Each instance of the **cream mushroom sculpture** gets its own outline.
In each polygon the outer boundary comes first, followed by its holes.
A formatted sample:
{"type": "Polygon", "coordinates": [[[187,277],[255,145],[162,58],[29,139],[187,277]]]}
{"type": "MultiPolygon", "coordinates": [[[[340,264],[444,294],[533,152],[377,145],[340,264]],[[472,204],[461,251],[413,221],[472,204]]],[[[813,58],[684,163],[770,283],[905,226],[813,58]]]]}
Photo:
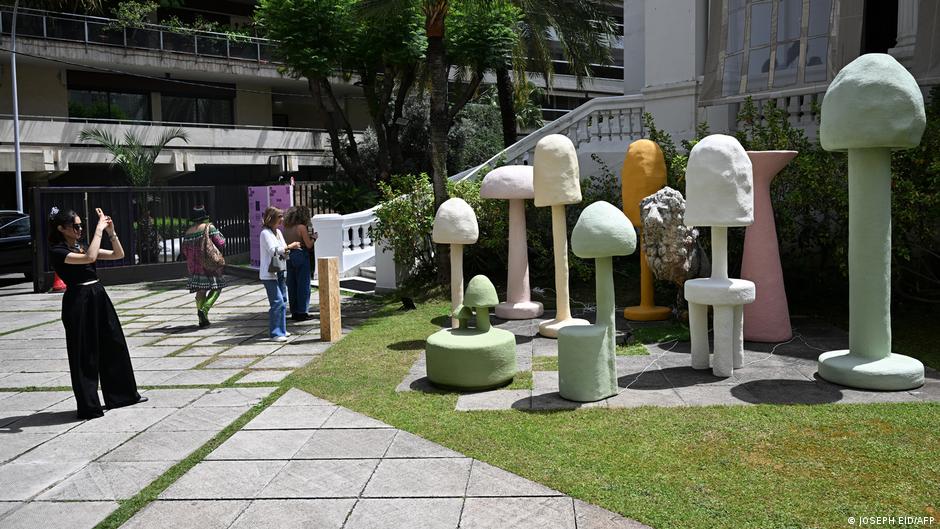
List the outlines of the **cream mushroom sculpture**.
{"type": "Polygon", "coordinates": [[[567,137],[557,134],[550,134],[539,140],[535,148],[533,173],[534,201],[536,207],[551,206],[553,234],[556,298],[556,314],[554,319],[542,322],[539,326],[539,333],[545,337],[556,338],[560,329],[572,325],[588,325],[587,320],[571,318],[568,285],[568,259],[567,234],[565,205],[580,203],[582,199],[580,187],[578,158],[574,145],[567,137]]]}
{"type": "Polygon", "coordinates": [[[558,338],[558,356],[559,394],[565,399],[582,402],[597,401],[617,394],[618,390],[616,366],[614,279],[612,257],[632,254],[636,250],[637,236],[630,220],[620,209],[604,201],[599,201],[591,204],[584,209],[572,231],[572,251],[580,258],[595,258],[597,318],[595,325],[570,326],[561,329],[558,338]]]}
{"type": "Polygon", "coordinates": [[[507,165],[491,171],[484,177],[480,189],[480,197],[490,199],[505,199],[509,201],[508,271],[507,282],[507,300],[495,307],[495,315],[504,319],[527,319],[539,317],[544,311],[541,303],[531,301],[527,247],[525,208],[525,200],[534,198],[533,179],[533,167],[524,165],[507,165]]]}
{"type": "MultiPolygon", "coordinates": [[[[450,244],[451,284],[452,312],[456,313],[457,308],[463,303],[463,245],[476,243],[479,236],[479,230],[476,216],[471,206],[461,198],[450,198],[441,205],[435,215],[432,232],[432,241],[438,244],[450,244]]],[[[458,324],[455,315],[452,319],[452,326],[456,327],[458,324]]]]}
{"type": "Polygon", "coordinates": [[[712,374],[721,377],[731,377],[734,369],[742,366],[743,352],[743,305],[755,301],[756,289],[753,282],[728,277],[727,228],[753,224],[753,169],[749,156],[736,138],[715,133],[698,142],[689,153],[686,175],[686,196],[687,204],[684,220],[687,226],[711,226],[712,257],[711,278],[687,280],[684,285],[684,295],[689,304],[689,318],[691,341],[691,366],[695,369],[708,369],[710,353],[708,335],[707,308],[710,304],[714,309],[714,354],[711,359],[712,374]]]}
{"type": "Polygon", "coordinates": [[[888,54],[866,54],[849,63],[838,73],[825,94],[821,109],[820,141],[823,148],[832,151],[848,151],[849,249],[849,349],[824,352],[818,359],[818,374],[826,380],[847,386],[878,390],[906,390],[919,387],[925,383],[925,370],[921,361],[891,352],[890,294],[891,233],[891,150],[913,148],[919,144],[926,126],[925,108],[921,91],[912,75],[888,54]]]}

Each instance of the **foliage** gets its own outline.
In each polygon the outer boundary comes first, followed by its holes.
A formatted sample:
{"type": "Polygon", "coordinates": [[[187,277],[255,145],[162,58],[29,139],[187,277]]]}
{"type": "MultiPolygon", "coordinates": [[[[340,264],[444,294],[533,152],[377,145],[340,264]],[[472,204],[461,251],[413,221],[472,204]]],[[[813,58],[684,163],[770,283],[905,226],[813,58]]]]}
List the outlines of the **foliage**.
{"type": "Polygon", "coordinates": [[[454,125],[448,133],[448,166],[451,172],[455,174],[466,169],[478,166],[503,149],[503,144],[499,108],[490,105],[470,103],[458,115],[454,125]]]}
{"type": "Polygon", "coordinates": [[[492,2],[489,6],[479,2],[457,2],[451,7],[446,21],[445,46],[448,51],[447,58],[452,64],[481,73],[507,64],[517,38],[517,26],[523,15],[519,8],[506,2],[492,2]]]}
{"type": "Polygon", "coordinates": [[[352,181],[344,179],[338,179],[329,181],[319,186],[314,193],[314,198],[320,201],[329,210],[342,214],[349,214],[367,209],[375,205],[378,195],[371,188],[360,185],[352,181]]]}
{"type": "MultiPolygon", "coordinates": [[[[513,88],[513,109],[515,113],[516,124],[519,129],[530,130],[541,128],[544,124],[541,107],[539,103],[543,97],[543,90],[527,79],[522,83],[517,83],[513,88]]],[[[498,92],[494,86],[486,86],[481,88],[477,103],[488,105],[499,108],[498,92]]]]}
{"type": "Polygon", "coordinates": [[[113,157],[111,164],[120,166],[130,185],[138,187],[146,187],[151,185],[153,168],[156,159],[169,142],[178,139],[186,143],[190,142],[187,134],[182,128],[167,129],[150,145],[145,144],[144,138],[130,131],[126,132],[121,141],[107,130],[100,128],[83,129],[78,138],[83,141],[92,141],[104,147],[113,157]]]}
{"type": "Polygon", "coordinates": [[[116,20],[108,27],[113,29],[128,28],[141,28],[148,22],[148,18],[157,11],[160,6],[158,2],[147,0],[142,1],[130,0],[126,0],[119,3],[112,8],[112,15],[116,20]]]}
{"type": "Polygon", "coordinates": [[[688,153],[697,142],[709,134],[708,124],[704,122],[697,125],[694,137],[690,140],[682,140],[680,143],[682,151],[677,148],[671,136],[667,131],[656,128],[655,122],[651,113],[643,112],[643,127],[647,132],[647,138],[659,145],[664,155],[667,172],[667,186],[681,191],[685,188],[684,184],[688,153]]]}
{"type": "Polygon", "coordinates": [[[377,222],[373,228],[374,239],[385,241],[385,245],[393,249],[396,266],[407,277],[420,281],[433,276],[433,260],[431,235],[434,213],[433,194],[427,173],[393,176],[390,183],[379,182],[381,201],[376,212],[377,222]]]}

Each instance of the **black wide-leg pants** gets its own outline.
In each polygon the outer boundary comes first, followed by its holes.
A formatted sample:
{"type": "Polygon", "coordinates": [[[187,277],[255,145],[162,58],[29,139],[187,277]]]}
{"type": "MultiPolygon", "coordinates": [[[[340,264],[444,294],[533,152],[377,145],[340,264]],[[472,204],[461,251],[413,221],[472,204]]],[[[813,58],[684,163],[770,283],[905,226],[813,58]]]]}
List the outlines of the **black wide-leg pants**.
{"type": "Polygon", "coordinates": [[[119,319],[113,305],[104,288],[99,282],[91,285],[69,286],[63,298],[62,319],[65,329],[72,386],[75,396],[79,418],[90,418],[103,416],[103,412],[97,392],[99,377],[105,404],[110,409],[134,404],[140,400],[127,345],[119,319]]]}

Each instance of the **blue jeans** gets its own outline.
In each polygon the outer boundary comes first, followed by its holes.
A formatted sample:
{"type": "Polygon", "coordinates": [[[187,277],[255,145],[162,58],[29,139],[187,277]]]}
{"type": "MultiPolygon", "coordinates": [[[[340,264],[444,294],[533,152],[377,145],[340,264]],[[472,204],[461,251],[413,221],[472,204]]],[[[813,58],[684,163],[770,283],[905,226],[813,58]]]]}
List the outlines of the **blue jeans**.
{"type": "Polygon", "coordinates": [[[287,264],[287,289],[289,297],[290,311],[291,315],[304,315],[308,313],[311,290],[311,272],[309,254],[307,250],[297,249],[290,252],[287,264]]]}
{"type": "Polygon", "coordinates": [[[286,336],[286,325],[287,293],[285,276],[285,272],[277,272],[277,280],[262,280],[266,290],[270,306],[269,313],[269,327],[270,337],[286,336]]]}

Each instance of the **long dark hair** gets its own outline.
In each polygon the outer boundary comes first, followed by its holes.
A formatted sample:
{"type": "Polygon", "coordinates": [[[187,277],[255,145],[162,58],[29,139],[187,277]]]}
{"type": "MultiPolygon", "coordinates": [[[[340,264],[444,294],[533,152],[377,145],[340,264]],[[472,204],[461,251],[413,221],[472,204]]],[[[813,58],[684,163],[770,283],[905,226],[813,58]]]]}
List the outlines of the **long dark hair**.
{"type": "Polygon", "coordinates": [[[307,226],[311,217],[309,208],[305,206],[295,206],[288,209],[284,214],[284,218],[285,226],[289,228],[294,226],[301,225],[307,226]]]}
{"type": "Polygon", "coordinates": [[[74,222],[74,218],[78,216],[74,210],[70,209],[60,209],[53,206],[48,218],[48,234],[47,239],[50,244],[57,244],[65,241],[64,237],[58,229],[59,226],[68,226],[71,230],[71,226],[74,222]]]}

